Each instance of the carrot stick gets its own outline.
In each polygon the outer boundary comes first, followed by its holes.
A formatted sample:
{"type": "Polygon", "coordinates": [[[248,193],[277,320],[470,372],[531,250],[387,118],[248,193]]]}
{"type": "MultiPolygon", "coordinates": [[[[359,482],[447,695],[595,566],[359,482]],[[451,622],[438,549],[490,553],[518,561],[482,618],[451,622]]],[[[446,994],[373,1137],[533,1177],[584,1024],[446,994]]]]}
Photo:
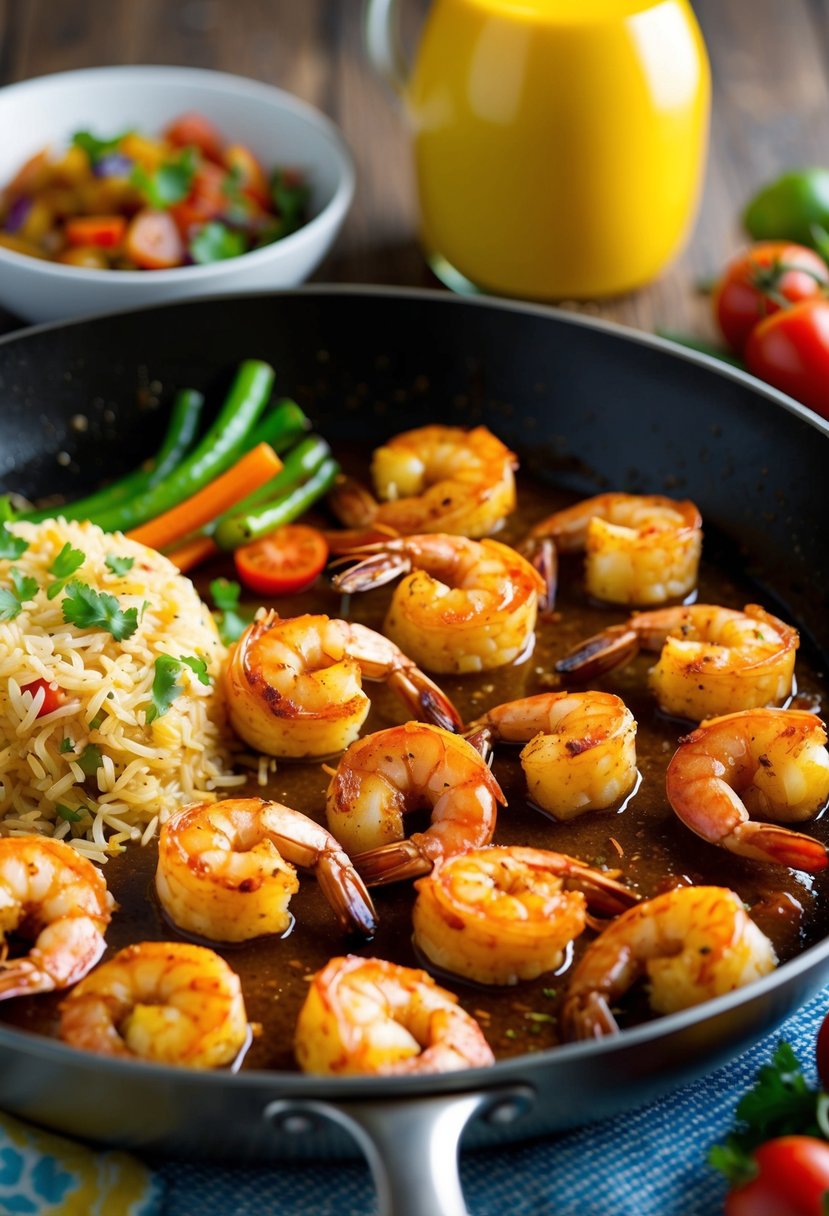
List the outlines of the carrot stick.
{"type": "Polygon", "coordinates": [[[275,476],[282,467],[282,462],[268,443],[260,443],[243,456],[229,469],[192,496],[166,512],[128,532],[130,538],[159,550],[175,546],[180,541],[208,523],[275,476]]]}
{"type": "Polygon", "coordinates": [[[185,542],[165,556],[178,568],[181,573],[185,573],[219,552],[215,543],[209,536],[197,536],[185,542]]]}

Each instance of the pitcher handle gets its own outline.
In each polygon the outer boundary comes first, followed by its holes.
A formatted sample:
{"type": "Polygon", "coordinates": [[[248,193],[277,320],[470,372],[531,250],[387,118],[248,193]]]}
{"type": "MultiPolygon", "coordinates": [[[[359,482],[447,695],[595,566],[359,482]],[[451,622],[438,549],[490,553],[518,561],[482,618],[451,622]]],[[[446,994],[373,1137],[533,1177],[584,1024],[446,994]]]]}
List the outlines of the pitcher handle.
{"type": "Polygon", "coordinates": [[[397,10],[397,0],[366,0],[364,12],[364,42],[369,59],[377,72],[395,92],[402,95],[407,84],[408,68],[400,41],[399,14],[397,10]]]}

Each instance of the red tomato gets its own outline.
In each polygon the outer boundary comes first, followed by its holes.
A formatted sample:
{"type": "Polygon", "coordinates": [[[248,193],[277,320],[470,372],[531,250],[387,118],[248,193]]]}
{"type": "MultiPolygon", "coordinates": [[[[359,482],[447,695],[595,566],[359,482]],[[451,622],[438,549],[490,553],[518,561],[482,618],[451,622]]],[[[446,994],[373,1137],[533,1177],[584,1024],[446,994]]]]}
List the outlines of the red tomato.
{"type": "Polygon", "coordinates": [[[182,265],[184,258],[184,245],[176,223],[169,213],[147,209],[140,212],[130,221],[125,240],[125,252],[129,259],[142,269],[164,269],[182,265]]]}
{"type": "Polygon", "coordinates": [[[235,551],[234,560],[240,579],[251,589],[264,595],[281,595],[297,592],[312,584],[324,567],[328,556],[328,547],[324,537],[316,528],[300,525],[287,525],[260,539],[235,551]]]}
{"type": "Polygon", "coordinates": [[[829,268],[820,256],[806,247],[785,242],[761,242],[750,247],[728,264],[715,289],[713,303],[715,317],[725,338],[734,349],[741,353],[752,330],[764,318],[780,310],[784,302],[794,303],[824,294],[829,278],[829,268]]]}
{"type": "Polygon", "coordinates": [[[745,350],[745,360],[749,371],[806,405],[824,417],[829,418],[829,300],[812,299],[779,311],[762,321],[750,334],[745,350]]]}
{"type": "Polygon", "coordinates": [[[189,238],[190,228],[221,216],[229,206],[230,200],[223,190],[228,175],[224,169],[206,161],[198,169],[194,175],[190,193],[182,201],[171,206],[168,210],[178,226],[181,233],[185,240],[189,238]]]}
{"type": "Polygon", "coordinates": [[[58,688],[53,686],[41,677],[21,686],[21,692],[30,692],[33,696],[41,689],[45,690],[43,703],[36,716],[39,718],[45,716],[60,707],[64,701],[64,693],[58,688]]]}
{"type": "Polygon", "coordinates": [[[222,153],[222,139],[217,129],[211,121],[202,115],[192,112],[181,115],[170,124],[164,133],[166,140],[177,147],[193,146],[201,150],[203,154],[213,160],[220,161],[222,153]]]}
{"type": "Polygon", "coordinates": [[[225,149],[224,162],[229,170],[237,175],[240,190],[251,197],[265,209],[269,209],[271,205],[270,193],[267,179],[264,169],[251,151],[243,145],[233,145],[225,149]]]}
{"type": "Polygon", "coordinates": [[[812,1137],[793,1135],[767,1141],[752,1154],[759,1170],[753,1180],[730,1191],[725,1203],[725,1216],[825,1216],[824,1198],[829,1192],[829,1143],[812,1137]]]}
{"type": "Polygon", "coordinates": [[[72,246],[96,246],[104,248],[114,248],[122,243],[126,230],[127,222],[124,216],[117,215],[102,215],[98,216],[78,216],[67,220],[65,226],[66,239],[72,246]]]}

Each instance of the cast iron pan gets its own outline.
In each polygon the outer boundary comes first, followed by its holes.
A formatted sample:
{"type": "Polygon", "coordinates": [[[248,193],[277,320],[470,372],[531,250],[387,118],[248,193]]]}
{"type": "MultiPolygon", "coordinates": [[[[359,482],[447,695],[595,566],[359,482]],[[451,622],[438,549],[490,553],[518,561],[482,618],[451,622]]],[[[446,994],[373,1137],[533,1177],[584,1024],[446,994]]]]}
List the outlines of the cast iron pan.
{"type": "MultiPolygon", "coordinates": [[[[38,495],[59,491],[71,496],[130,466],[153,449],[162,427],[156,400],[169,389],[190,384],[217,396],[242,358],[263,357],[276,365],[280,392],[295,396],[329,439],[378,439],[428,421],[487,424],[520,453],[525,466],[583,495],[607,488],[688,496],[699,504],[720,561],[738,563],[773,610],[796,622],[819,667],[829,654],[829,426],[790,400],[729,368],[651,338],[540,308],[422,292],[320,287],[291,293],[208,300],[29,330],[0,341],[0,487],[38,495]]],[[[595,1043],[579,1043],[499,1062],[493,1068],[431,1077],[330,1079],[283,1073],[200,1074],[89,1056],[52,1041],[0,1026],[0,1105],[8,1111],[78,1137],[140,1149],[248,1159],[346,1155],[358,1140],[374,1169],[382,1212],[403,1216],[462,1216],[465,1210],[457,1176],[457,1144],[481,1145],[547,1133],[616,1114],[721,1064],[795,1010],[829,975],[829,940],[824,940],[752,987],[595,1043]]]]}

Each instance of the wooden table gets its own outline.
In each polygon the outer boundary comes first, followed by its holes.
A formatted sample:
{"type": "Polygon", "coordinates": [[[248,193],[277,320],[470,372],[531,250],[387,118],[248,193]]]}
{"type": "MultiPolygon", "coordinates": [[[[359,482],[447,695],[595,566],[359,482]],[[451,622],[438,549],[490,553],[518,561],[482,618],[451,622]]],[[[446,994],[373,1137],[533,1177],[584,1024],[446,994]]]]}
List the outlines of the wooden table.
{"type": "MultiPolygon", "coordinates": [[[[316,280],[436,286],[416,244],[416,205],[408,138],[400,108],[365,62],[361,38],[361,3],[353,0],[0,0],[0,85],[51,72],[95,65],[131,63],[184,64],[227,70],[276,84],[317,105],[340,125],[357,161],[358,188],[353,208],[333,254],[314,276],[316,280]]],[[[707,302],[694,285],[710,276],[740,243],[739,211],[753,189],[787,167],[829,162],[829,0],[697,0],[695,5],[711,55],[714,79],[712,139],[706,186],[698,221],[685,254],[655,283],[639,293],[579,308],[641,329],[661,327],[713,337],[707,302]]],[[[407,33],[412,37],[429,0],[402,0],[407,33]]],[[[16,323],[0,312],[0,330],[16,323]]]]}

